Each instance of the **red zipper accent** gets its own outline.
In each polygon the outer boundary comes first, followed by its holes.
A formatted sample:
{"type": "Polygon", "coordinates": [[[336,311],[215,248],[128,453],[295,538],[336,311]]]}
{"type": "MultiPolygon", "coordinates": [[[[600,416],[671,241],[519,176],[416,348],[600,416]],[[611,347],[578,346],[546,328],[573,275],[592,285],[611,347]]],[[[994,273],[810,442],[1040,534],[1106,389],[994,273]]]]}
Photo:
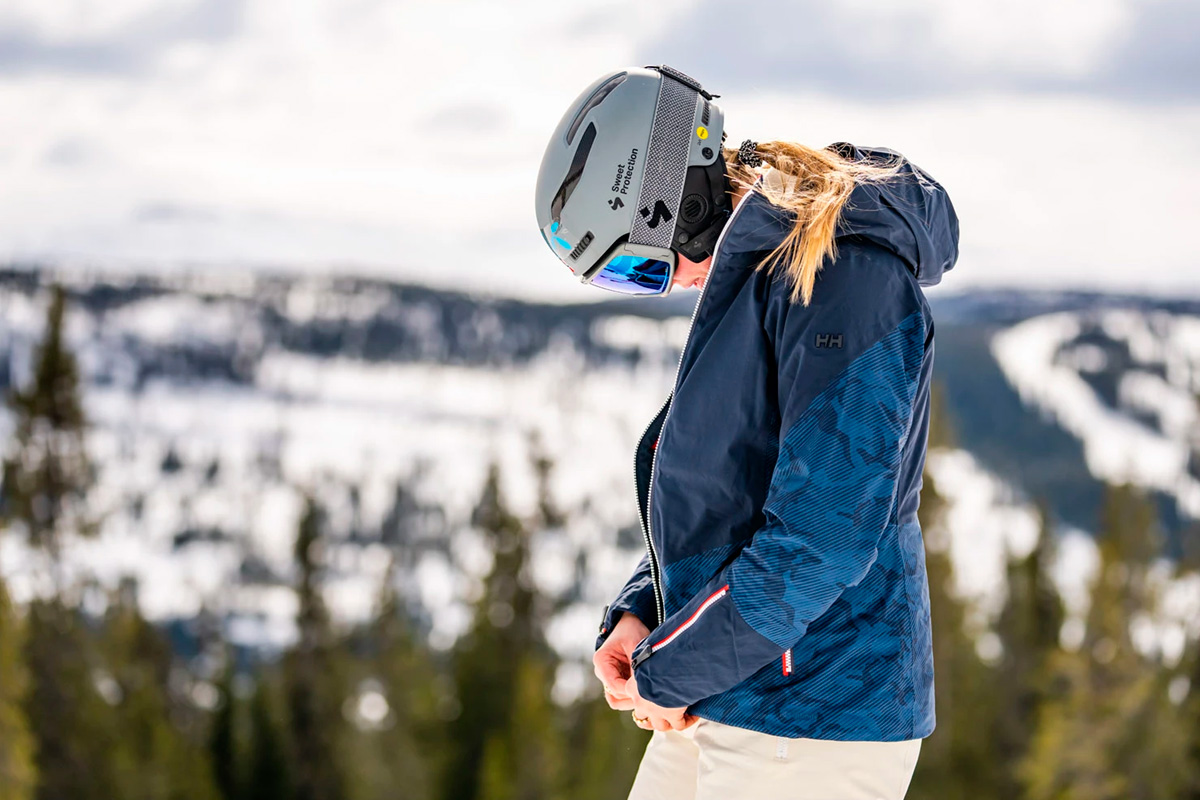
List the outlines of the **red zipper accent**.
{"type": "Polygon", "coordinates": [[[689,618],[682,623],[671,633],[666,637],[651,647],[651,652],[654,652],[670,642],[677,636],[691,626],[708,607],[727,594],[729,588],[728,583],[710,595],[689,618]]]}
{"type": "Polygon", "coordinates": [[[792,660],[792,649],[790,648],[784,652],[782,656],[782,674],[785,676],[789,676],[792,672],[793,667],[792,660]]]}

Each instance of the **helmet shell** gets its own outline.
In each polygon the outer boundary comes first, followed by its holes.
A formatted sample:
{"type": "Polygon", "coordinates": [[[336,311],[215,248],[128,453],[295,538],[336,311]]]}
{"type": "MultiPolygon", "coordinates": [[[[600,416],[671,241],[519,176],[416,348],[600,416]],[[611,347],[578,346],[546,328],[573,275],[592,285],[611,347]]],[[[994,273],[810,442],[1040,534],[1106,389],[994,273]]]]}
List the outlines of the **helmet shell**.
{"type": "Polygon", "coordinates": [[[547,243],[558,258],[581,279],[623,239],[669,248],[677,220],[684,179],[688,167],[710,165],[720,156],[723,133],[723,112],[692,79],[667,67],[659,68],[629,68],[602,74],[570,104],[551,136],[539,168],[535,194],[537,223],[547,243]],[[662,198],[671,220],[654,242],[646,240],[645,222],[655,214],[643,192],[653,135],[658,158],[651,168],[648,194],[662,198]]]}

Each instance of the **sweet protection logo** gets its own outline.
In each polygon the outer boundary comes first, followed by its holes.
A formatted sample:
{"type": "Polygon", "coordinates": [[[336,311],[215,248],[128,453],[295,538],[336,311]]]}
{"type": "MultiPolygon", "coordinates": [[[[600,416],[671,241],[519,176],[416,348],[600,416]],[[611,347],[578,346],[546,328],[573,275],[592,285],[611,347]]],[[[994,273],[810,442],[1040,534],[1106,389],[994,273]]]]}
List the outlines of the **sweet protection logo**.
{"type": "Polygon", "coordinates": [[[639,212],[644,219],[647,219],[647,226],[652,229],[656,228],[662,221],[671,221],[672,215],[666,205],[662,200],[657,200],[652,211],[648,208],[642,208],[639,212]]]}

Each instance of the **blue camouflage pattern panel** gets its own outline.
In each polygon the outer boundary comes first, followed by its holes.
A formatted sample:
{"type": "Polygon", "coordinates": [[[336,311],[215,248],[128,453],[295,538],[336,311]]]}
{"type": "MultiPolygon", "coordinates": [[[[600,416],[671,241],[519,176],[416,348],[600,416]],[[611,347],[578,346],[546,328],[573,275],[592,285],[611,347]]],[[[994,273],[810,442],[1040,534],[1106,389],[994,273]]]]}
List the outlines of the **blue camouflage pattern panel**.
{"type": "Polygon", "coordinates": [[[774,661],[731,690],[701,700],[690,707],[690,714],[773,735],[792,735],[783,731],[803,730],[808,739],[895,741],[928,736],[935,728],[933,661],[925,555],[919,526],[915,521],[901,525],[889,525],[881,540],[878,558],[861,583],[846,590],[808,629],[792,650],[792,674],[785,674],[779,661],[774,661]]]}
{"type": "Polygon", "coordinates": [[[739,612],[754,629],[784,649],[793,645],[816,617],[824,613],[846,587],[858,584],[874,561],[879,539],[895,508],[896,478],[907,435],[925,345],[922,313],[916,310],[898,324],[897,328],[860,355],[812,402],[786,435],[765,508],[770,522],[754,536],[754,559],[741,559],[732,567],[730,579],[739,612]],[[748,606],[738,601],[742,596],[760,601],[748,606]]]}

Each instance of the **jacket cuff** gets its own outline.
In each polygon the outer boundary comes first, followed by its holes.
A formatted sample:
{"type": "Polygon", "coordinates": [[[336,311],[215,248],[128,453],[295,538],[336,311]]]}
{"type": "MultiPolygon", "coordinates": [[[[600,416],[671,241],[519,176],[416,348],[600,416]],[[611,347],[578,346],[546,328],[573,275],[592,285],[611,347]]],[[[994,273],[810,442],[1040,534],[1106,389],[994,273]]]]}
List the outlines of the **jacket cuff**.
{"type": "Polygon", "coordinates": [[[653,628],[657,613],[652,585],[648,591],[643,591],[624,594],[611,604],[605,606],[599,627],[599,634],[595,643],[595,650],[599,649],[607,639],[624,612],[633,613],[649,629],[653,628]]]}
{"type": "Polygon", "coordinates": [[[702,699],[728,690],[780,656],[786,648],[778,646],[754,630],[741,616],[731,596],[726,569],[686,606],[653,631],[633,650],[631,662],[639,693],[643,698],[663,707],[687,707],[702,699]]]}

